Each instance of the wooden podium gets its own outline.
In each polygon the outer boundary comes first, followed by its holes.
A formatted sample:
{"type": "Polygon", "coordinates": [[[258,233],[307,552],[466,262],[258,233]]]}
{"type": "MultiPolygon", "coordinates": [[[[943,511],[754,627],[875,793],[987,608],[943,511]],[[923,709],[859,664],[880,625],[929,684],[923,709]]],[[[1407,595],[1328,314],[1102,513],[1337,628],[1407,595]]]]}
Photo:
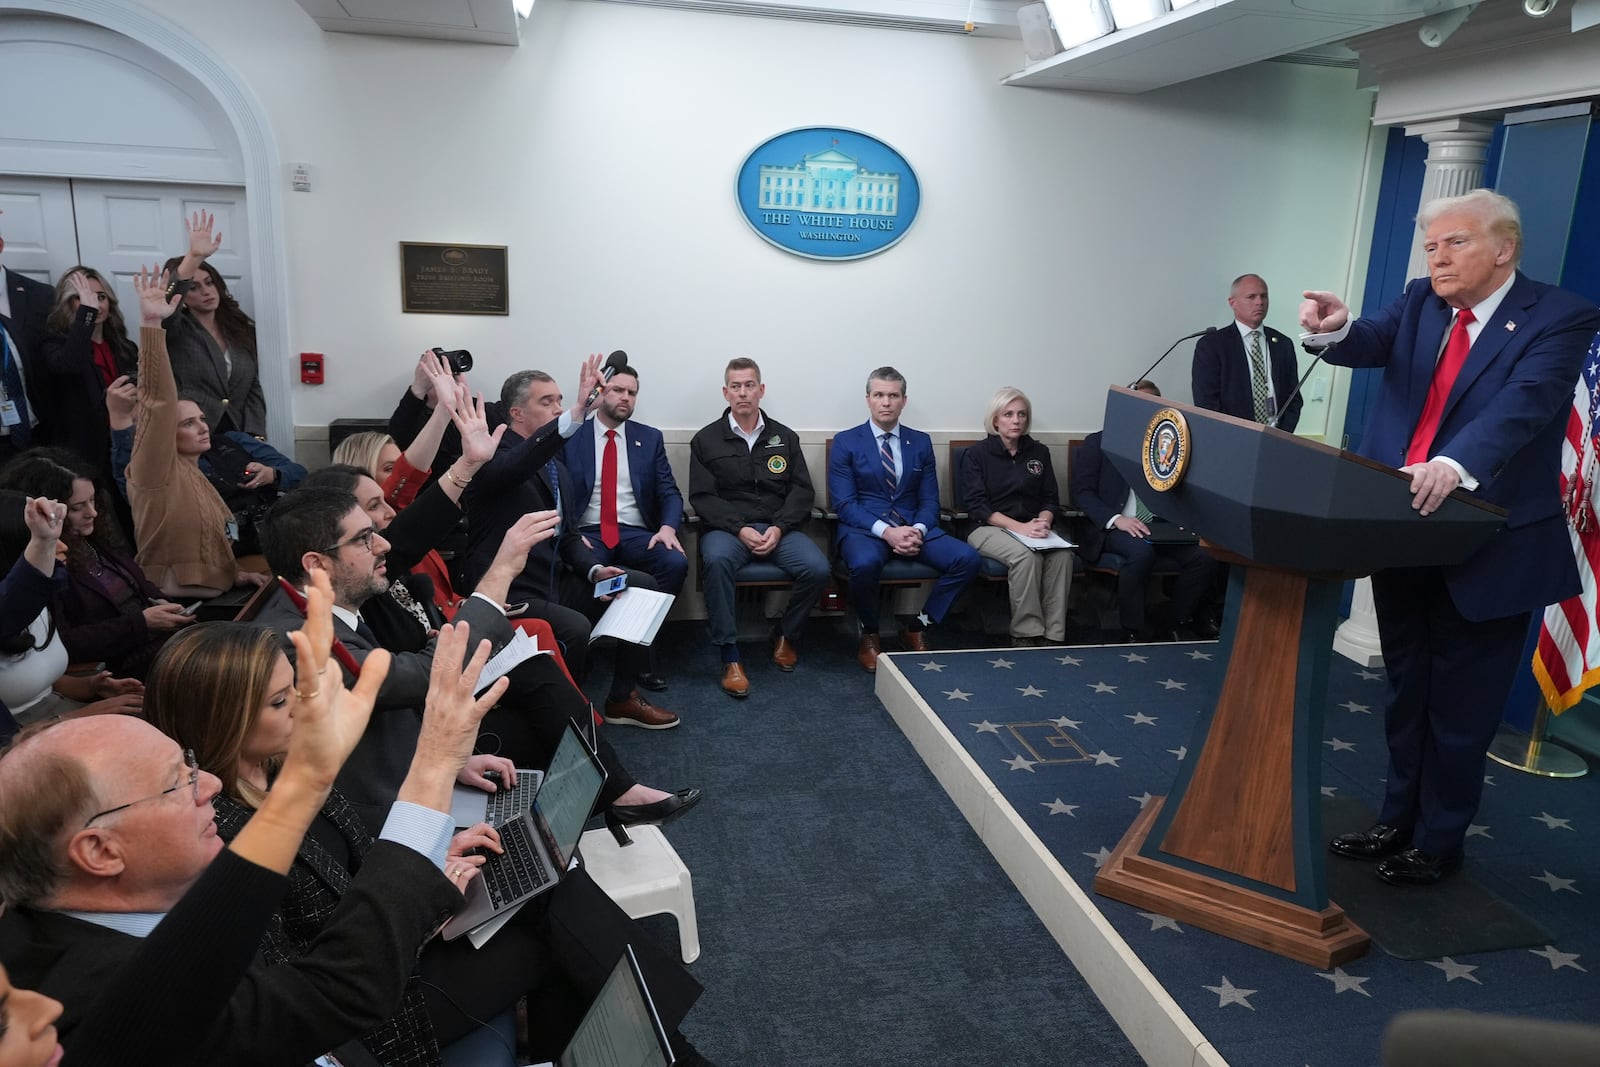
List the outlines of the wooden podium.
{"type": "MultiPolygon", "coordinates": [[[[1220,651],[1226,668],[1212,707],[1203,711],[1171,794],[1145,806],[1095,880],[1096,892],[1325,969],[1364,954],[1371,940],[1327,899],[1321,811],[1322,728],[1334,627],[1343,580],[1389,567],[1448,564],[1464,559],[1503,528],[1504,513],[1458,492],[1426,519],[1410,507],[1409,477],[1373,461],[1255,423],[1121,388],[1108,393],[1103,438],[1105,455],[1153,511],[1201,534],[1215,557],[1232,565],[1220,651]],[[1188,429],[1180,478],[1164,492],[1152,487],[1145,470],[1148,431],[1163,408],[1175,411],[1188,429]]],[[[1148,445],[1153,459],[1161,453],[1163,441],[1148,445]]]]}

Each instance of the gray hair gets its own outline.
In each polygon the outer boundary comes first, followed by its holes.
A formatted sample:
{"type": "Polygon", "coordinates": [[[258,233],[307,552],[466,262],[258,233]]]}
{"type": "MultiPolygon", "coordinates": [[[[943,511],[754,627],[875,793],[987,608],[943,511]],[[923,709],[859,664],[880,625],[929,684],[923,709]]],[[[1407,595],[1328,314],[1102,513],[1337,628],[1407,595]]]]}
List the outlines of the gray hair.
{"type": "Polygon", "coordinates": [[[1511,266],[1516,267],[1520,260],[1523,238],[1519,210],[1516,204],[1507,197],[1488,189],[1480,188],[1459,196],[1436,198],[1423,205],[1416,217],[1418,228],[1425,231],[1443,215],[1461,212],[1477,215],[1491,235],[1512,242],[1514,246],[1511,266]]]}
{"type": "Polygon", "coordinates": [[[535,370],[525,370],[514,373],[503,382],[500,399],[503,406],[509,414],[509,408],[519,407],[526,401],[529,388],[533,382],[555,382],[554,378],[546,372],[535,370]]]}

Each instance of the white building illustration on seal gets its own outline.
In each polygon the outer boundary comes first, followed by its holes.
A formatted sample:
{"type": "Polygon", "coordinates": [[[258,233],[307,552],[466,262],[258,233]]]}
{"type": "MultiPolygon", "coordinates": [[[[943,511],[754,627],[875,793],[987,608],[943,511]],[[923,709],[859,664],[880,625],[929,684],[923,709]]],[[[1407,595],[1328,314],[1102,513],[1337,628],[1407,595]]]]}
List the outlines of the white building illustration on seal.
{"type": "Polygon", "coordinates": [[[900,174],[870,171],[861,167],[855,159],[833,147],[823,152],[807,155],[795,166],[760,165],[761,207],[823,211],[841,214],[896,216],[898,209],[900,174]]]}

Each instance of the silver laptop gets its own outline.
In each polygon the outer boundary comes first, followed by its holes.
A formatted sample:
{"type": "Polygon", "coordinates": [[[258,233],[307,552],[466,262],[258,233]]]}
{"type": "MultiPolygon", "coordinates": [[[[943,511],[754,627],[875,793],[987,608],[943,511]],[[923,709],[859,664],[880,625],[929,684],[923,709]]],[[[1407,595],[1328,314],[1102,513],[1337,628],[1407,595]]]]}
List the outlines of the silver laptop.
{"type": "Polygon", "coordinates": [[[626,948],[569,1042],[553,1064],[542,1064],[537,1067],[671,1067],[675,1059],[631,946],[626,948]]]}
{"type": "Polygon", "coordinates": [[[464,907],[443,927],[442,936],[449,941],[557,884],[568,868],[607,775],[593,749],[569,721],[530,810],[497,827],[503,852],[489,855],[478,876],[467,884],[464,907]]]}
{"type": "Polygon", "coordinates": [[[544,777],[544,771],[516,768],[517,784],[509,789],[500,782],[500,788],[492,794],[474,786],[457,784],[452,790],[451,814],[455,827],[461,829],[485,822],[495,829],[531,808],[544,777]]]}

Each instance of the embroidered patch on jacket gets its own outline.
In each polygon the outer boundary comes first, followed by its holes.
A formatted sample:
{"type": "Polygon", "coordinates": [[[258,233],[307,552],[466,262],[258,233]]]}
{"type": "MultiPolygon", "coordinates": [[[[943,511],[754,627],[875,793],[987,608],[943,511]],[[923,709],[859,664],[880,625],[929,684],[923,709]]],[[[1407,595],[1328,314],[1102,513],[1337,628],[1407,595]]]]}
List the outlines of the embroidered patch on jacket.
{"type": "Polygon", "coordinates": [[[1026,468],[1029,473],[1036,476],[1041,475],[1043,471],[1043,465],[1041,460],[1035,458],[1027,461],[1026,468]]]}
{"type": "Polygon", "coordinates": [[[767,461],[766,465],[768,470],[775,475],[784,473],[787,468],[787,461],[785,457],[781,456],[772,456],[767,461]]]}

